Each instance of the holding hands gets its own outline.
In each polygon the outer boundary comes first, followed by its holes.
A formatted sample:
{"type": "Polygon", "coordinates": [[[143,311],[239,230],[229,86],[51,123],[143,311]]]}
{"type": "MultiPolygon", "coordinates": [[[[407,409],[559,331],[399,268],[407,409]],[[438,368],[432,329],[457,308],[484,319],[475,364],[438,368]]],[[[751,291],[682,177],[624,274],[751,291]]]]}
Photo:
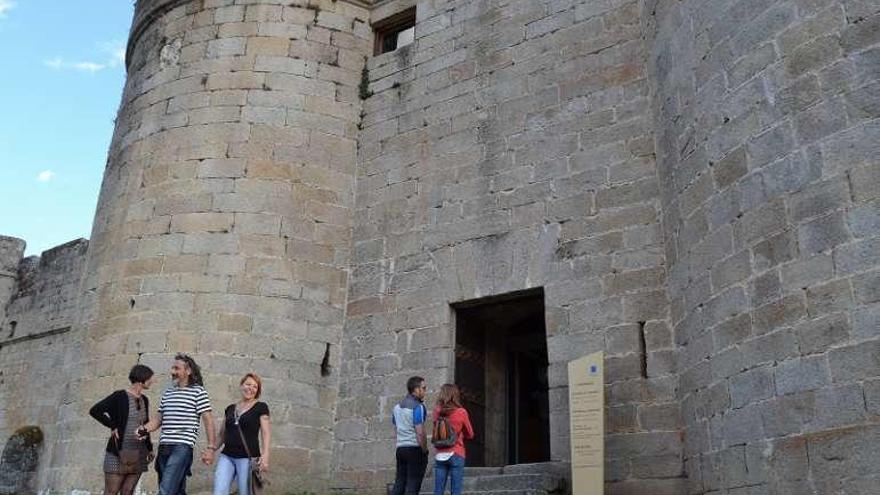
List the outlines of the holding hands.
{"type": "Polygon", "coordinates": [[[215,455],[214,449],[213,447],[209,447],[202,451],[201,460],[205,465],[209,466],[213,464],[215,455]]]}

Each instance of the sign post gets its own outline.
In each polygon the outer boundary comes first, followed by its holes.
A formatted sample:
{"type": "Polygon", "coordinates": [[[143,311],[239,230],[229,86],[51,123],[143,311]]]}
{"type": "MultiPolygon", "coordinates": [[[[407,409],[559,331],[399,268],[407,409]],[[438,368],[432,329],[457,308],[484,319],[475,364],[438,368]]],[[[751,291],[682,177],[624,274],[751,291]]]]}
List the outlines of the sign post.
{"type": "Polygon", "coordinates": [[[604,491],[604,352],[598,352],[568,363],[571,458],[573,493],[577,495],[602,495],[604,491]]]}

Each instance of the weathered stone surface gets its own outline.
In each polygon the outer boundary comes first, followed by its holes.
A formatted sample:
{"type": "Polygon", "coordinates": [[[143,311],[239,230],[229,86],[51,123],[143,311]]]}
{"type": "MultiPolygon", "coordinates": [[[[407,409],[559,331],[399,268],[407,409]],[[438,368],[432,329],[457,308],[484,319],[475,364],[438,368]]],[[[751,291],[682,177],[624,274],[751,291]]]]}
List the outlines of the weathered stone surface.
{"type": "Polygon", "coordinates": [[[100,489],[98,466],[76,458],[67,445],[101,445],[97,431],[81,423],[86,406],[112,388],[137,359],[163,369],[174,350],[190,352],[203,362],[216,409],[234,398],[237,375],[251,369],[264,374],[278,439],[274,461],[283,483],[320,491],[333,487],[381,492],[390,475],[393,446],[387,417],[409,375],[425,375],[432,389],[454,377],[455,332],[450,304],[543,287],[548,340],[551,459],[569,459],[566,361],[595,350],[607,351],[608,493],[694,494],[871,493],[880,471],[868,460],[877,405],[880,240],[878,236],[878,8],[867,0],[652,0],[471,2],[464,0],[380,2],[372,11],[362,3],[209,0],[163,9],[168,0],[139,1],[129,56],[129,82],[122,102],[89,252],[83,242],[45,253],[40,263],[21,259],[21,241],[0,239],[0,363],[6,385],[36,374],[51,382],[44,394],[28,395],[0,383],[0,444],[22,420],[6,404],[25,404],[52,440],[52,463],[36,474],[41,490],[100,489]],[[371,25],[413,5],[418,9],[414,44],[373,58],[371,25]],[[68,327],[72,329],[28,342],[13,339],[68,327]],[[65,350],[34,360],[44,345],[65,350]]]}

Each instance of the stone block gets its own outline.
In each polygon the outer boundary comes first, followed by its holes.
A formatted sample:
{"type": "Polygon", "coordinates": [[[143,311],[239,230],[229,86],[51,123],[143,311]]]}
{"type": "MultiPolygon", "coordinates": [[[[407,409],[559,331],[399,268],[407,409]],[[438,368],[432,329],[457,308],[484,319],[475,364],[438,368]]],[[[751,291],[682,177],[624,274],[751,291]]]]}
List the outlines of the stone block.
{"type": "Polygon", "coordinates": [[[856,299],[860,304],[871,303],[880,301],[880,269],[874,271],[861,274],[854,277],[852,281],[856,299]]]}
{"type": "Polygon", "coordinates": [[[755,268],[761,270],[767,269],[794,259],[797,255],[797,242],[792,232],[786,230],[770,237],[760,242],[753,247],[753,252],[755,268]]]}
{"type": "Polygon", "coordinates": [[[809,476],[810,466],[809,468],[808,439],[796,437],[795,438],[780,440],[772,443],[769,464],[771,471],[771,479],[789,481],[805,479],[809,476]]]}
{"type": "Polygon", "coordinates": [[[833,346],[847,340],[850,335],[850,322],[844,314],[833,314],[817,319],[807,321],[797,325],[795,329],[800,347],[800,351],[803,355],[807,355],[825,352],[833,346]]]}
{"type": "Polygon", "coordinates": [[[822,67],[828,64],[832,61],[840,57],[841,53],[838,37],[832,36],[825,36],[814,40],[798,47],[791,52],[787,59],[785,66],[789,76],[796,77],[811,70],[822,67]]]}
{"type": "Polygon", "coordinates": [[[654,456],[677,455],[681,447],[681,439],[676,432],[648,432],[644,433],[610,435],[606,440],[606,452],[614,457],[643,455],[644,456],[654,456]]]}
{"type": "Polygon", "coordinates": [[[809,288],[806,293],[809,315],[814,316],[839,311],[846,310],[852,307],[853,303],[853,289],[850,284],[850,281],[846,279],[833,281],[822,285],[809,288]]]}
{"type": "Polygon", "coordinates": [[[723,430],[725,445],[732,446],[749,443],[764,438],[763,426],[761,421],[760,410],[757,405],[752,405],[737,409],[730,409],[723,417],[723,430]]]}
{"type": "Polygon", "coordinates": [[[821,93],[818,80],[814,74],[808,74],[796,80],[790,85],[779,90],[776,97],[776,107],[784,114],[793,114],[805,109],[817,101],[821,97],[821,93]]]}
{"type": "Polygon", "coordinates": [[[865,399],[861,387],[857,384],[850,384],[840,386],[821,389],[816,392],[816,410],[814,419],[805,427],[809,430],[814,431],[841,427],[861,423],[866,419],[865,399]]]}
{"type": "Polygon", "coordinates": [[[241,37],[229,37],[231,38],[226,38],[211,40],[208,42],[207,49],[207,57],[210,58],[229,57],[239,55],[244,55],[245,53],[247,38],[241,37]]]}
{"type": "Polygon", "coordinates": [[[790,326],[806,316],[806,308],[803,295],[799,294],[794,294],[755,309],[753,316],[753,328],[756,334],[764,334],[783,327],[790,326]]]}
{"type": "Polygon", "coordinates": [[[880,238],[874,238],[857,241],[841,246],[834,251],[834,261],[835,267],[840,273],[847,274],[859,271],[870,269],[880,265],[880,238]]]}
{"type": "Polygon", "coordinates": [[[743,250],[721,261],[714,266],[711,271],[712,282],[713,288],[717,291],[721,290],[733,284],[739,283],[749,277],[752,272],[752,266],[750,252],[747,250],[743,250]]]}
{"type": "Polygon", "coordinates": [[[799,393],[778,397],[767,401],[761,404],[761,421],[767,438],[774,438],[802,432],[804,425],[812,421],[815,414],[815,392],[809,392],[799,393]]]}
{"type": "Polygon", "coordinates": [[[854,338],[859,340],[866,339],[873,339],[880,336],[880,304],[875,303],[856,309],[852,315],[852,333],[854,338]]]}
{"type": "Polygon", "coordinates": [[[767,196],[772,197],[800,190],[821,177],[821,163],[816,157],[795,153],[766,166],[761,173],[764,191],[767,196]]]}
{"type": "Polygon", "coordinates": [[[762,364],[781,360],[798,355],[799,353],[798,341],[793,331],[785,329],[760,336],[746,341],[741,344],[743,355],[744,367],[749,368],[762,364]]]}
{"type": "Polygon", "coordinates": [[[876,162],[864,166],[853,168],[849,174],[850,182],[852,189],[852,194],[854,201],[861,202],[874,200],[880,197],[880,172],[876,162]]]}
{"type": "Polygon", "coordinates": [[[757,307],[762,306],[768,302],[779,299],[782,294],[782,287],[778,270],[770,270],[752,280],[750,286],[750,296],[752,306],[757,307]]]}
{"type": "Polygon", "coordinates": [[[786,264],[782,269],[782,282],[783,290],[787,292],[798,289],[805,289],[809,286],[819,284],[833,276],[835,265],[832,256],[821,254],[814,256],[801,258],[792,263],[786,264]]]}
{"type": "Polygon", "coordinates": [[[661,350],[657,351],[648,352],[647,359],[647,377],[653,377],[675,373],[678,369],[678,354],[672,350],[661,350]]]}
{"type": "Polygon", "coordinates": [[[713,331],[716,350],[723,349],[741,342],[747,338],[752,334],[752,322],[749,314],[745,313],[717,325],[713,331]]]}
{"type": "Polygon", "coordinates": [[[857,238],[864,238],[873,236],[876,232],[880,231],[880,201],[874,201],[852,208],[847,215],[847,219],[850,230],[853,236],[857,238]]]}
{"type": "Polygon", "coordinates": [[[757,402],[771,397],[775,395],[774,378],[774,370],[768,366],[756,368],[733,376],[729,380],[729,388],[731,400],[731,406],[734,408],[740,408],[753,402],[757,402]]]}
{"type": "Polygon", "coordinates": [[[241,5],[230,5],[217,8],[214,11],[214,23],[219,24],[239,22],[244,20],[245,6],[241,5]]]}
{"type": "Polygon", "coordinates": [[[640,345],[640,341],[639,326],[634,324],[612,327],[606,330],[605,335],[605,352],[612,356],[617,355],[626,354],[639,351],[640,345]]]}
{"type": "Polygon", "coordinates": [[[782,158],[791,152],[794,147],[794,132],[789,124],[782,124],[759,135],[752,139],[748,146],[749,164],[754,168],[758,168],[782,158]]]}
{"type": "Polygon", "coordinates": [[[307,26],[300,25],[282,22],[260,22],[258,26],[257,34],[261,37],[284,40],[280,42],[264,42],[257,46],[252,47],[249,40],[248,53],[255,53],[259,52],[276,54],[281,55],[286,55],[292,40],[301,39],[305,39],[307,35],[307,26]]]}
{"type": "Polygon", "coordinates": [[[244,176],[246,165],[244,160],[236,158],[225,158],[223,159],[208,159],[200,161],[197,168],[197,176],[200,178],[236,178],[244,176]]]}
{"type": "Polygon", "coordinates": [[[878,103],[878,94],[880,94],[880,83],[875,82],[852,91],[845,95],[846,107],[851,120],[855,121],[875,118],[880,115],[880,103],[878,103]]]}
{"type": "Polygon", "coordinates": [[[835,383],[872,378],[877,376],[878,365],[880,365],[880,341],[877,340],[831,349],[827,355],[832,377],[835,383]]]}
{"type": "Polygon", "coordinates": [[[234,218],[232,214],[228,213],[184,213],[182,214],[172,215],[171,227],[171,231],[184,233],[195,232],[229,232],[232,228],[234,218]]]}
{"type": "Polygon", "coordinates": [[[817,389],[829,384],[831,380],[827,361],[824,355],[784,361],[778,365],[775,371],[776,390],[779,395],[783,395],[817,389]]]}
{"type": "Polygon", "coordinates": [[[769,202],[760,208],[745,213],[740,221],[736,225],[737,238],[749,244],[753,243],[783,230],[786,226],[785,209],[783,202],[779,200],[769,202]]]}
{"type": "Polygon", "coordinates": [[[799,246],[804,253],[811,255],[829,251],[841,244],[848,242],[851,238],[843,213],[837,212],[816,219],[801,225],[798,229],[799,246]]]}
{"type": "Polygon", "coordinates": [[[850,193],[848,184],[842,180],[831,180],[822,182],[812,185],[808,188],[793,195],[790,200],[791,219],[796,222],[800,222],[804,219],[821,215],[836,210],[846,208],[849,204],[850,193]]]}
{"type": "Polygon", "coordinates": [[[670,347],[672,343],[672,334],[667,322],[662,320],[657,321],[651,321],[646,323],[644,329],[645,333],[646,347],[650,350],[670,347]]]}
{"type": "Polygon", "coordinates": [[[645,405],[638,407],[638,416],[639,424],[643,430],[654,431],[666,430],[677,431],[680,426],[680,416],[679,405],[675,403],[667,404],[645,405]]]}
{"type": "Polygon", "coordinates": [[[812,477],[817,480],[838,480],[845,477],[856,476],[861,477],[873,472],[874,466],[868,453],[874,441],[878,439],[878,428],[874,426],[863,426],[843,430],[826,435],[820,435],[810,438],[808,445],[811,473],[812,477]]]}
{"type": "Polygon", "coordinates": [[[859,23],[851,24],[841,32],[840,45],[846,53],[858,51],[862,49],[867,48],[880,42],[880,36],[877,35],[880,30],[880,16],[874,15],[863,19],[859,23]]]}

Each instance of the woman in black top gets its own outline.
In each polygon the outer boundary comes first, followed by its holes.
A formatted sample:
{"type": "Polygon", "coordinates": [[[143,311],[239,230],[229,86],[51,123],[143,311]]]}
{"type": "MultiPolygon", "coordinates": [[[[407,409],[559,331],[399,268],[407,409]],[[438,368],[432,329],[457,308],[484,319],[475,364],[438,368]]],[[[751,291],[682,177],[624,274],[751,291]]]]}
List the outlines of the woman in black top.
{"type": "Polygon", "coordinates": [[[129,373],[130,387],[126,390],[117,390],[93,406],[89,412],[92,417],[111,430],[111,434],[107,444],[104,460],[105,486],[104,494],[109,495],[132,495],[142,473],[146,471],[148,463],[152,460],[152,445],[149,438],[139,440],[136,431],[139,426],[147,422],[149,418],[149,401],[143,393],[154,383],[154,373],[149,367],[142,365],[135,365],[129,373]]]}
{"type": "Polygon", "coordinates": [[[240,382],[242,398],[238,403],[229,405],[225,411],[225,420],[220,423],[220,431],[217,437],[222,444],[217,446],[217,450],[222,450],[217,460],[214,483],[214,495],[228,495],[233,477],[237,479],[239,495],[249,495],[250,458],[256,458],[262,472],[268,471],[271,433],[270,428],[269,410],[267,404],[257,400],[261,394],[261,378],[254,373],[247,373],[240,382]],[[260,436],[262,441],[262,451],[260,444],[260,436]]]}

